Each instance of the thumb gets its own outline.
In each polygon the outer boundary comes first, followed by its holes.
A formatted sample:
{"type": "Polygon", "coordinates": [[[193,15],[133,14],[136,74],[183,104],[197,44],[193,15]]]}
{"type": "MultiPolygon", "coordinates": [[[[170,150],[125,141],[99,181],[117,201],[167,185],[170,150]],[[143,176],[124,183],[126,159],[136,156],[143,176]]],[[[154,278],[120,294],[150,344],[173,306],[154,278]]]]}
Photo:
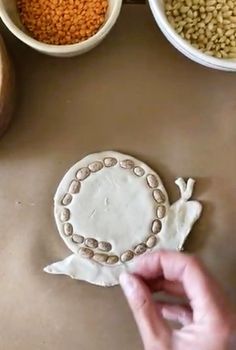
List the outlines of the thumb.
{"type": "Polygon", "coordinates": [[[144,282],[136,276],[131,274],[123,273],[120,277],[120,283],[128,302],[131,309],[140,333],[143,342],[146,350],[147,349],[151,348],[155,345],[160,345],[165,346],[170,340],[170,329],[167,325],[160,312],[156,308],[150,291],[144,282]]]}

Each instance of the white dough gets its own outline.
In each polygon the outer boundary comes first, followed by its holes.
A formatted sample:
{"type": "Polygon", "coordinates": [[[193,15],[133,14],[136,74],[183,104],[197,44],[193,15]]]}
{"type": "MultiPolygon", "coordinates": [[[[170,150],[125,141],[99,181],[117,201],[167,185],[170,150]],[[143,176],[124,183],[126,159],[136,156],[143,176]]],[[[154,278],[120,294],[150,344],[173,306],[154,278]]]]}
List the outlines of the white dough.
{"type": "MultiPolygon", "coordinates": [[[[176,182],[180,189],[181,198],[170,207],[167,194],[158,175],[148,166],[133,157],[116,152],[110,151],[89,155],[74,165],[66,174],[58,187],[54,200],[54,214],[59,233],[68,247],[74,254],[61,261],[48,266],[44,270],[49,273],[68,275],[73,278],[83,280],[102,286],[112,286],[119,283],[119,275],[123,270],[132,270],[136,258],[124,263],[120,260],[115,265],[109,265],[105,263],[99,263],[92,259],[87,259],[80,256],[79,249],[86,245],[73,242],[71,235],[65,235],[63,227],[65,223],[60,220],[60,212],[66,207],[70,212],[70,218],[66,221],[73,226],[73,232],[85,238],[94,238],[97,242],[106,241],[112,245],[112,250],[106,254],[120,257],[124,252],[129,250],[134,251],[136,246],[146,241],[151,232],[153,222],[157,217],[157,209],[158,205],[164,206],[165,214],[161,220],[162,228],[160,232],[156,234],[157,244],[146,252],[154,251],[161,248],[168,249],[180,250],[195,221],[199,218],[202,209],[200,203],[193,201],[188,201],[192,194],[194,183],[192,179],[188,180],[187,185],[183,179],[178,179],[176,182]],[[91,172],[89,176],[80,182],[81,186],[79,192],[72,195],[72,201],[67,205],[62,205],[62,199],[69,190],[71,182],[76,179],[77,171],[97,161],[103,162],[106,157],[111,157],[117,159],[117,164],[111,167],[104,167],[96,172],[91,172]],[[158,204],[153,197],[153,189],[148,184],[147,178],[148,174],[154,174],[158,182],[158,187],[165,199],[164,203],[158,204]],[[125,169],[119,164],[126,159],[134,161],[135,167],[141,167],[144,172],[143,176],[138,176],[134,173],[134,169],[125,169]]],[[[101,253],[98,248],[92,248],[94,253],[101,253]]]]}

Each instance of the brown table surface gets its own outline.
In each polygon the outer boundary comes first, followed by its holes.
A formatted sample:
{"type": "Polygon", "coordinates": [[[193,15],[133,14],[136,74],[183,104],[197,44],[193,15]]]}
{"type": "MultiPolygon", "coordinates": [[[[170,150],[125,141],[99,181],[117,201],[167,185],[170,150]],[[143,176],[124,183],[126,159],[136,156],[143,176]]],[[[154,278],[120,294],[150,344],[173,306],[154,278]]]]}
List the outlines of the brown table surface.
{"type": "Polygon", "coordinates": [[[236,241],[236,97],[236,75],[207,69],[190,61],[173,49],[157,28],[148,7],[144,5],[125,5],[115,28],[101,46],[84,56],[71,59],[60,59],[44,56],[30,49],[12,37],[6,30],[2,30],[17,73],[18,95],[17,107],[11,127],[0,142],[0,218],[1,222],[0,263],[0,346],[1,350],[62,350],[143,349],[130,312],[119,287],[108,289],[97,287],[62,276],[48,275],[41,270],[46,264],[68,256],[69,252],[57,233],[52,212],[53,196],[58,183],[67,169],[75,162],[88,153],[101,150],[113,149],[133,154],[154,167],[163,179],[172,202],[179,196],[174,180],[178,176],[197,178],[195,196],[204,204],[204,212],[186,245],[187,249],[201,256],[213,273],[220,279],[230,296],[236,301],[235,247],[236,241]]]}

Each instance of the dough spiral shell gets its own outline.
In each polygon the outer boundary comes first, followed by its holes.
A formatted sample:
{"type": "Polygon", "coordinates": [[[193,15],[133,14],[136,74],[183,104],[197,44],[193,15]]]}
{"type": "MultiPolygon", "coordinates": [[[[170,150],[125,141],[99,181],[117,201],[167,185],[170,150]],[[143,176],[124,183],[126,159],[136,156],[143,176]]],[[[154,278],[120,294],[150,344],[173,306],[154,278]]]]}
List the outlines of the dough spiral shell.
{"type": "MultiPolygon", "coordinates": [[[[106,156],[102,153],[97,155],[93,161],[83,162],[82,167],[80,163],[78,167],[73,173],[75,177],[70,179],[68,187],[61,197],[60,203],[62,206],[59,216],[60,222],[64,223],[64,227],[62,231],[62,236],[68,246],[83,258],[92,259],[97,262],[104,264],[110,265],[126,263],[132,260],[136,255],[140,255],[153,248],[158,242],[157,236],[162,229],[162,221],[165,217],[169,206],[167,194],[158,175],[145,165],[139,161],[132,157],[119,154],[115,152],[106,152],[106,156]],[[66,206],[71,206],[80,196],[81,192],[90,178],[96,176],[105,169],[109,170],[115,169],[117,164],[120,165],[118,168],[133,175],[133,181],[143,181],[143,186],[150,192],[150,196],[153,202],[153,207],[156,208],[156,215],[150,223],[150,231],[147,230],[146,236],[141,241],[137,241],[136,245],[125,250],[119,254],[109,241],[100,240],[90,232],[89,238],[82,232],[77,232],[70,221],[72,215],[70,209],[66,206]]],[[[60,227],[58,223],[59,231],[61,233],[60,227]]]]}

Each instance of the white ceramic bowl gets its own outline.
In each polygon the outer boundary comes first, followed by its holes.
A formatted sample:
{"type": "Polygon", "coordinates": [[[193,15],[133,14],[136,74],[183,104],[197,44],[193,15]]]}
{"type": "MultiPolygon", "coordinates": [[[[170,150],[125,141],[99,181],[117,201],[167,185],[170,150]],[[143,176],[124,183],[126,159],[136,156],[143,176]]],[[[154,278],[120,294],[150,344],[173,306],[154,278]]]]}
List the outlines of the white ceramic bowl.
{"type": "Polygon", "coordinates": [[[121,8],[122,4],[122,0],[108,0],[109,3],[107,17],[103,25],[95,35],[85,41],[77,44],[65,45],[51,45],[43,43],[34,39],[28,35],[24,27],[21,23],[16,6],[16,0],[0,0],[0,16],[3,22],[14,35],[23,42],[36,50],[49,55],[63,57],[70,57],[82,54],[92,49],[98,45],[107,35],[110,31],[115,23],[119,15],[121,8]]]}
{"type": "Polygon", "coordinates": [[[173,46],[186,56],[192,60],[205,66],[216,69],[228,71],[236,71],[236,59],[229,59],[217,58],[207,55],[203,53],[199,50],[195,48],[189,43],[180,36],[176,32],[170,24],[167,19],[164,8],[162,0],[148,0],[151,10],[156,21],[159,27],[163,33],[173,46]]]}

